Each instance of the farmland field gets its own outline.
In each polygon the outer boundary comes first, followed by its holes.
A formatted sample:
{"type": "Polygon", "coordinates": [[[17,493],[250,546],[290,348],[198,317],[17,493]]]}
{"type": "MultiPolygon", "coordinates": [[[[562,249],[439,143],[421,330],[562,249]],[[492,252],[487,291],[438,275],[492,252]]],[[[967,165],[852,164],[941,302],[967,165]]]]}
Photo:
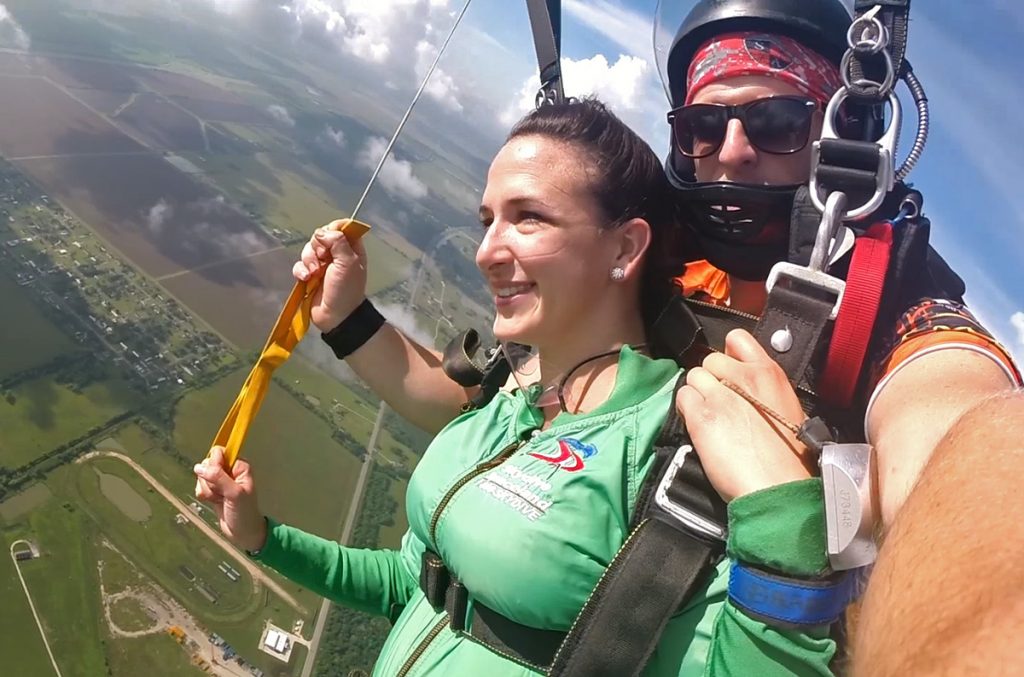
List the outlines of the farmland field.
{"type": "MultiPolygon", "coordinates": [[[[0,382],[10,375],[43,365],[60,356],[77,351],[77,346],[40,311],[21,287],[0,269],[0,317],[17,318],[16,322],[0,333],[0,382]]],[[[0,401],[0,409],[7,405],[0,401]]]]}
{"type": "MultiPolygon", "coordinates": [[[[275,383],[268,392],[260,414],[253,424],[243,451],[244,457],[252,463],[257,480],[269,478],[260,484],[260,505],[265,512],[284,522],[330,537],[339,533],[359,470],[359,460],[332,437],[332,431],[326,423],[304,408],[275,383]]],[[[177,451],[186,457],[202,459],[224,415],[235,398],[246,373],[239,372],[208,388],[186,396],[178,405],[175,413],[174,444],[177,451]]]]}
{"type": "Polygon", "coordinates": [[[0,401],[0,428],[4,433],[0,438],[0,466],[14,469],[24,465],[64,443],[77,438],[93,427],[102,424],[134,407],[138,400],[126,383],[113,377],[87,386],[76,393],[71,387],[57,383],[49,375],[37,379],[16,386],[9,391],[14,402],[0,401]]]}
{"type": "Polygon", "coordinates": [[[113,126],[49,82],[36,78],[2,76],[0,82],[4,94],[0,99],[0,118],[5,122],[0,128],[0,152],[9,157],[69,154],[135,152],[145,152],[145,148],[119,131],[113,126]]]}

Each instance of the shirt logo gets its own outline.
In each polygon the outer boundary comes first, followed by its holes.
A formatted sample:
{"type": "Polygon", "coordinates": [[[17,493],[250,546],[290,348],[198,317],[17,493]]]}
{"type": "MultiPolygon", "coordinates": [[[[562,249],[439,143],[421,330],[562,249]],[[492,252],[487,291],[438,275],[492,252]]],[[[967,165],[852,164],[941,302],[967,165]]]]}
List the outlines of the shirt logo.
{"type": "Polygon", "coordinates": [[[597,448],[591,444],[587,444],[572,438],[557,439],[558,449],[550,454],[538,453],[529,453],[528,455],[539,460],[558,466],[567,472],[577,472],[584,469],[586,460],[597,454],[597,448]]]}

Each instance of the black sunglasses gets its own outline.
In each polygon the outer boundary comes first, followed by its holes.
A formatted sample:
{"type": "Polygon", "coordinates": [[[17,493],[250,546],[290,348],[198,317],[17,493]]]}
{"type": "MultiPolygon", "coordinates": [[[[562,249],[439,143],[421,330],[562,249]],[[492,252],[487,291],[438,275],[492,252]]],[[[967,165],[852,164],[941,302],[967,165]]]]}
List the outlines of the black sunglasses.
{"type": "Polygon", "coordinates": [[[780,96],[758,99],[741,105],[695,104],[683,106],[668,113],[668,121],[672,129],[675,145],[684,156],[696,159],[706,158],[716,153],[724,142],[730,120],[736,118],[742,123],[747,137],[755,148],[771,154],[791,154],[801,151],[808,144],[814,112],[819,106],[814,100],[798,96],[780,96]]]}

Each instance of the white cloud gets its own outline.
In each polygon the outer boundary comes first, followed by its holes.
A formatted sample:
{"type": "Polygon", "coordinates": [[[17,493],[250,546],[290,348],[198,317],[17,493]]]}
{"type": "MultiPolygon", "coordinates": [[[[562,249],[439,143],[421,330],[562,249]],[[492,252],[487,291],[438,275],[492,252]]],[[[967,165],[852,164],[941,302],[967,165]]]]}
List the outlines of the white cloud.
{"type": "MultiPolygon", "coordinates": [[[[602,53],[588,59],[576,60],[563,56],[562,63],[563,81],[566,95],[576,97],[595,96],[605,103],[658,152],[667,146],[667,126],[662,122],[663,98],[656,81],[651,76],[651,65],[645,60],[637,56],[620,55],[613,65],[602,53]]],[[[534,108],[539,79],[536,74],[523,84],[512,105],[501,114],[500,121],[506,128],[534,108]]]]}
{"type": "MultiPolygon", "coordinates": [[[[409,161],[399,160],[392,154],[385,163],[379,176],[380,183],[386,190],[394,195],[418,200],[426,197],[429,192],[427,186],[414,175],[412,165],[409,161]]],[[[367,142],[363,150],[359,153],[357,161],[360,166],[371,170],[377,167],[387,145],[387,141],[379,137],[371,137],[367,142]]]]}
{"type": "Polygon", "coordinates": [[[432,335],[420,327],[415,313],[403,306],[395,304],[377,303],[377,307],[390,323],[399,329],[408,337],[423,345],[432,346],[434,342],[432,335]]]}
{"type": "Polygon", "coordinates": [[[321,144],[332,147],[336,149],[341,149],[346,148],[347,140],[343,132],[339,130],[335,130],[332,126],[327,125],[318,137],[321,144]]]}
{"type": "MultiPolygon", "coordinates": [[[[392,77],[397,76],[407,82],[424,75],[454,18],[448,9],[449,0],[274,0],[196,0],[207,2],[218,11],[237,17],[259,14],[270,18],[268,25],[273,25],[280,35],[300,40],[334,46],[343,52],[365,62],[382,67],[392,77]],[[410,58],[410,48],[416,46],[416,58],[410,58]]],[[[454,80],[442,70],[437,70],[425,93],[457,112],[461,112],[462,104],[457,100],[458,89],[454,80]]]]}
{"type": "Polygon", "coordinates": [[[147,225],[149,229],[155,233],[160,233],[163,227],[173,214],[173,208],[165,199],[161,199],[148,211],[147,218],[147,225]]]}
{"type": "MultiPolygon", "coordinates": [[[[464,109],[463,105],[459,100],[459,89],[453,77],[438,66],[433,73],[425,88],[424,92],[454,112],[461,113],[464,109]]],[[[417,60],[416,61],[415,72],[418,79],[423,79],[437,55],[439,47],[426,40],[421,40],[416,47],[417,60]]]]}
{"type": "Polygon", "coordinates": [[[1024,349],[1024,312],[1017,312],[1011,316],[1010,321],[1011,324],[1017,333],[1015,349],[1020,350],[1024,349]]]}
{"type": "Polygon", "coordinates": [[[276,104],[274,104],[267,107],[267,113],[276,121],[288,127],[294,127],[296,123],[287,109],[283,106],[276,104]]]}
{"type": "Polygon", "coordinates": [[[15,20],[4,4],[0,4],[0,43],[5,43],[10,44],[19,49],[28,49],[31,44],[29,36],[15,20]]]}

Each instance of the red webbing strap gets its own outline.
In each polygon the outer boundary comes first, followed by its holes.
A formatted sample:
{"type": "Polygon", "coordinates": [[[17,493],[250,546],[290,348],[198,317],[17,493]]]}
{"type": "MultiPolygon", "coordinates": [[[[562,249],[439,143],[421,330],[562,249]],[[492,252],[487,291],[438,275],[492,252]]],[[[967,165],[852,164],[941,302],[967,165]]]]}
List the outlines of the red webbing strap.
{"type": "Polygon", "coordinates": [[[877,316],[890,260],[893,241],[893,226],[888,221],[874,225],[856,241],[841,307],[836,321],[825,367],[819,382],[819,391],[826,402],[831,405],[846,408],[851,405],[877,316]]]}

